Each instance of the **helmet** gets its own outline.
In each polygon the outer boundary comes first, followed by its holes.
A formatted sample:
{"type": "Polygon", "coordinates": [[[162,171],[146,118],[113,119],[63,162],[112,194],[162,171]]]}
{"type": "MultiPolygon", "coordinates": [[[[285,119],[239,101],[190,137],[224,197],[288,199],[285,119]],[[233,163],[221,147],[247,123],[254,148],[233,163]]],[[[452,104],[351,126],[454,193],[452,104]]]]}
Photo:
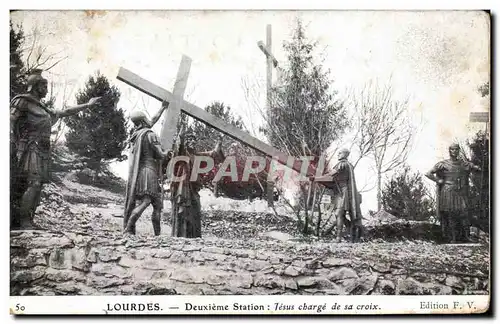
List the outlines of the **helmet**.
{"type": "Polygon", "coordinates": [[[141,122],[142,121],[146,122],[149,126],[150,124],[150,123],[147,117],[143,111],[139,110],[135,110],[130,113],[130,118],[132,122],[137,123],[141,122]]]}
{"type": "Polygon", "coordinates": [[[27,91],[30,92],[33,88],[35,86],[41,82],[45,82],[46,84],[47,80],[44,78],[43,78],[41,74],[44,71],[41,69],[35,69],[31,71],[27,79],[27,91]]]}

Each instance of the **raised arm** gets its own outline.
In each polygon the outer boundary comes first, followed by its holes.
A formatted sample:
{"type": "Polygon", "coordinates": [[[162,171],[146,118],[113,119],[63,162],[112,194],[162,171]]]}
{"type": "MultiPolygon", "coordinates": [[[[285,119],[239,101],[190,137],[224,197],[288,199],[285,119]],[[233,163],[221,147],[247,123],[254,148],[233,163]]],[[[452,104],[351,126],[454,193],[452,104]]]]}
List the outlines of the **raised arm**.
{"type": "Polygon", "coordinates": [[[198,152],[197,151],[196,155],[203,156],[208,156],[212,157],[215,161],[214,161],[216,164],[221,162],[224,160],[225,156],[222,150],[222,142],[219,140],[216,145],[214,149],[210,151],[198,152]]]}
{"type": "Polygon", "coordinates": [[[162,101],[162,106],[160,110],[159,110],[155,116],[154,115],[151,121],[151,127],[153,127],[160,118],[164,111],[168,108],[169,104],[169,102],[164,101],[163,103],[162,101]]]}

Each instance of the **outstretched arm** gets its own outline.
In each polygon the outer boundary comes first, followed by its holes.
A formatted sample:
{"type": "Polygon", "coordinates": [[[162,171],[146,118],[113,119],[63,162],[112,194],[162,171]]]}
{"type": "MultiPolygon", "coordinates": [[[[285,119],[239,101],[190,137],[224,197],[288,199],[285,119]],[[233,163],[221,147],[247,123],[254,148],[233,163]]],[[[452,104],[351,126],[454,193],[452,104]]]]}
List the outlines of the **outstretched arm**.
{"type": "Polygon", "coordinates": [[[331,172],[329,172],[321,176],[315,177],[317,176],[312,176],[310,177],[310,181],[321,182],[329,182],[333,181],[334,177],[346,166],[344,164],[340,162],[341,163],[336,164],[331,172]]]}
{"type": "Polygon", "coordinates": [[[320,176],[316,177],[314,176],[310,177],[311,182],[312,181],[319,182],[328,182],[332,181],[333,177],[334,177],[335,173],[327,173],[327,174],[320,176]]]}
{"type": "Polygon", "coordinates": [[[96,98],[91,98],[88,103],[83,104],[59,110],[55,110],[55,116],[58,117],[67,117],[75,114],[85,109],[93,107],[97,105],[98,104],[101,97],[94,97],[96,98]]]}
{"type": "Polygon", "coordinates": [[[169,102],[164,101],[163,103],[162,101],[162,106],[160,110],[159,110],[155,116],[154,115],[151,121],[151,127],[153,127],[160,118],[164,111],[168,108],[169,104],[169,102]]]}

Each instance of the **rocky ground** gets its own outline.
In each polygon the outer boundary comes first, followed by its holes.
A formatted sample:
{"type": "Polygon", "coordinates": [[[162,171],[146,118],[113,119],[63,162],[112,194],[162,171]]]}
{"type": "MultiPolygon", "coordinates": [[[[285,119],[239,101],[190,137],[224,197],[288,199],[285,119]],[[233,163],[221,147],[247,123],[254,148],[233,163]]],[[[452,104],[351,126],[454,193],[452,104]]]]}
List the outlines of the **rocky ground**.
{"type": "Polygon", "coordinates": [[[169,207],[167,203],[160,237],[153,237],[149,208],[137,224],[138,235],[124,237],[121,233],[123,195],[74,182],[63,177],[58,184],[51,183],[46,187],[35,220],[48,231],[11,231],[11,295],[112,294],[487,294],[489,290],[489,242],[464,245],[440,245],[432,242],[432,234],[428,237],[421,234],[434,231],[433,225],[402,222],[396,225],[378,224],[367,228],[366,242],[354,244],[345,243],[333,244],[329,238],[304,238],[297,234],[294,218],[267,213],[211,208],[204,211],[202,239],[170,238],[169,207]]]}

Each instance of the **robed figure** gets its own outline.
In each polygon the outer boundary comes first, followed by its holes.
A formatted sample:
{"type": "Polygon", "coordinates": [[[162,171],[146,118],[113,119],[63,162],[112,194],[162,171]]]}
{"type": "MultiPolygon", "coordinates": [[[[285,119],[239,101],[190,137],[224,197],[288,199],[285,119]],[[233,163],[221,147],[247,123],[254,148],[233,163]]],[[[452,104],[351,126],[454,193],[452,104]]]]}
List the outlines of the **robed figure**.
{"type": "Polygon", "coordinates": [[[313,177],[312,180],[320,183],[331,189],[332,201],[337,224],[337,233],[336,242],[340,242],[344,225],[350,230],[351,242],[355,242],[361,237],[362,231],[362,216],[360,208],[361,201],[361,197],[357,189],[354,171],[354,167],[347,159],[350,153],[347,149],[341,149],[338,154],[338,163],[333,167],[332,171],[320,177],[313,177]]]}
{"type": "Polygon", "coordinates": [[[195,152],[194,147],[195,139],[192,134],[181,131],[174,149],[174,158],[177,157],[172,171],[174,176],[170,186],[172,209],[172,236],[192,238],[201,237],[201,208],[199,192],[202,187],[199,176],[199,174],[195,179],[191,179],[195,155],[211,157],[216,165],[224,159],[224,155],[221,148],[220,140],[212,151],[200,152],[195,152]]]}
{"type": "Polygon", "coordinates": [[[27,93],[15,96],[10,102],[10,119],[11,123],[10,138],[11,150],[10,154],[11,170],[11,229],[33,229],[37,227],[33,221],[34,214],[40,202],[40,197],[43,187],[50,179],[50,144],[51,128],[60,118],[73,115],[83,110],[97,105],[99,101],[98,97],[90,99],[87,103],[64,109],[56,109],[46,106],[42,100],[48,94],[48,81],[41,75],[43,70],[37,69],[31,72],[27,79],[27,93]]]}
{"type": "MultiPolygon", "coordinates": [[[[153,229],[155,235],[161,235],[161,214],[163,207],[162,182],[163,166],[167,163],[170,156],[168,151],[163,150],[158,137],[151,128],[159,117],[158,114],[151,122],[142,111],[135,111],[131,113],[130,117],[135,126],[132,134],[130,140],[131,151],[129,157],[129,171],[126,190],[126,196],[124,214],[124,232],[132,235],[136,234],[136,223],[142,214],[149,205],[153,205],[152,221],[153,229]]],[[[168,107],[168,104],[164,104],[159,114],[168,107]]]]}
{"type": "Polygon", "coordinates": [[[458,144],[452,144],[449,148],[449,159],[438,162],[426,175],[430,179],[436,182],[436,200],[437,204],[436,209],[438,218],[440,221],[444,241],[449,243],[466,242],[470,241],[469,234],[470,230],[469,209],[469,180],[471,171],[480,171],[481,168],[469,162],[459,159],[460,148],[458,144]]]}

